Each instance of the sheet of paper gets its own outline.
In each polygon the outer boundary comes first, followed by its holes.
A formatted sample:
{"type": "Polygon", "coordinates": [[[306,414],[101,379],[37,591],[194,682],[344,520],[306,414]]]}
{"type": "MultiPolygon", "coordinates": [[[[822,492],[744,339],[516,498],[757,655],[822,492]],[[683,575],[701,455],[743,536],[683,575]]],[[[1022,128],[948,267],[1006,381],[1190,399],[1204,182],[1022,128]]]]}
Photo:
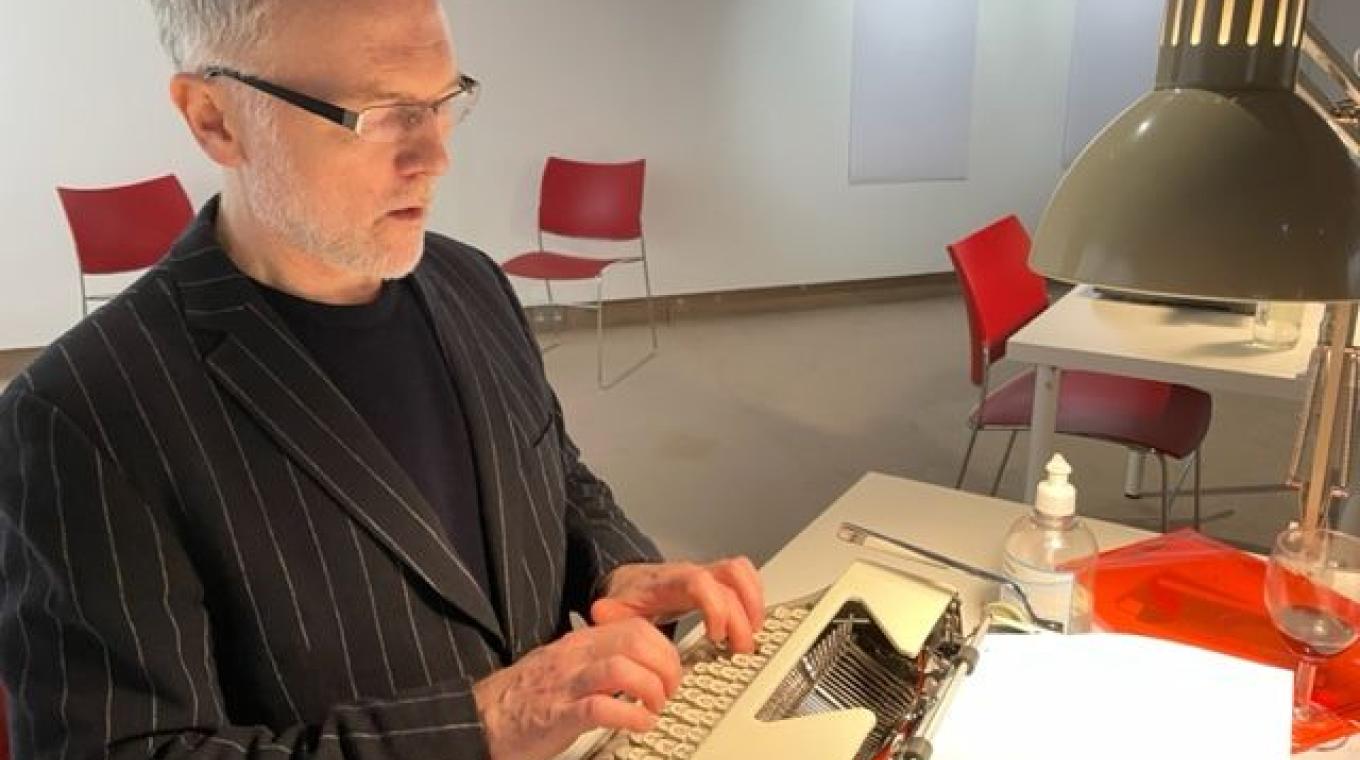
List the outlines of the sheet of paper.
{"type": "Polygon", "coordinates": [[[1289,757],[1292,674],[1288,671],[1166,641],[1130,635],[1101,633],[1077,636],[994,634],[984,640],[978,668],[961,686],[936,736],[934,760],[1090,760],[1194,759],[1277,760],[1289,757]]]}

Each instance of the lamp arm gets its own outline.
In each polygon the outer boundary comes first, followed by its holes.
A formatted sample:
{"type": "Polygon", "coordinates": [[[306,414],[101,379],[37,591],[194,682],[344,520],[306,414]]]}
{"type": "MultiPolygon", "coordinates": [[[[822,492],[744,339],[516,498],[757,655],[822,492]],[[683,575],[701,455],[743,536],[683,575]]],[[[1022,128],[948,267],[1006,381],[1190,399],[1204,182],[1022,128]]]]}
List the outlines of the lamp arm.
{"type": "Polygon", "coordinates": [[[1338,104],[1332,102],[1329,95],[1310,77],[1304,72],[1300,71],[1297,76],[1295,87],[1295,93],[1324,119],[1350,151],[1353,157],[1360,157],[1360,117],[1360,107],[1348,100],[1338,104]]]}
{"type": "Polygon", "coordinates": [[[1340,411],[1342,424],[1341,455],[1338,472],[1338,481],[1333,491],[1333,498],[1345,499],[1350,497],[1350,479],[1354,449],[1353,443],[1355,434],[1357,405],[1360,400],[1360,386],[1356,385],[1360,377],[1356,375],[1360,367],[1357,363],[1357,353],[1353,346],[1347,349],[1344,360],[1345,372],[1343,391],[1345,395],[1345,408],[1340,411]]]}
{"type": "Polygon", "coordinates": [[[1302,473],[1305,452],[1311,439],[1312,421],[1318,400],[1319,388],[1323,374],[1320,363],[1327,352],[1324,340],[1324,333],[1319,332],[1319,345],[1314,349],[1307,374],[1308,385],[1304,398],[1304,405],[1299,416],[1299,423],[1291,453],[1290,462],[1284,484],[1288,488],[1301,490],[1305,481],[1302,473]]]}
{"type": "Polygon", "coordinates": [[[1301,47],[1304,54],[1317,65],[1344,91],[1345,95],[1352,103],[1360,103],[1360,78],[1342,53],[1334,46],[1317,26],[1310,22],[1306,24],[1301,47]]]}
{"type": "Polygon", "coordinates": [[[1334,129],[1354,155],[1360,156],[1360,76],[1320,29],[1311,22],[1306,25],[1301,44],[1301,52],[1317,65],[1328,78],[1343,91],[1343,100],[1333,101],[1323,88],[1302,70],[1297,73],[1295,89],[1296,94],[1316,110],[1334,129]]]}
{"type": "Polygon", "coordinates": [[[1306,529],[1318,528],[1327,517],[1324,510],[1333,491],[1330,484],[1337,447],[1348,447],[1351,442],[1336,436],[1337,425],[1342,405],[1342,387],[1348,358],[1347,351],[1356,320],[1357,302],[1329,305],[1321,338],[1329,349],[1318,369],[1321,374],[1322,393],[1306,481],[1303,485],[1301,525],[1306,529]]]}

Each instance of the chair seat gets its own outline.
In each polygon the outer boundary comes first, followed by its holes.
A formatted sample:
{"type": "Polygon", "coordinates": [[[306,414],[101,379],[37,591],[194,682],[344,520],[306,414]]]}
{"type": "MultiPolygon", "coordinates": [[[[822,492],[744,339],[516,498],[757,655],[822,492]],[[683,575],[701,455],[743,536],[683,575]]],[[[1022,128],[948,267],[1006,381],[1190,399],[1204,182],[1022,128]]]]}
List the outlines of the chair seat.
{"type": "Polygon", "coordinates": [[[639,259],[629,258],[609,258],[587,257],[548,251],[534,251],[521,254],[501,264],[504,271],[512,275],[532,279],[557,280],[576,280],[595,279],[606,268],[614,264],[639,259]]]}
{"type": "MultiPolygon", "coordinates": [[[[1061,376],[1056,432],[1093,438],[1159,451],[1180,460],[1198,449],[1209,427],[1213,402],[1209,394],[1188,386],[1094,372],[1064,371],[1061,376]]],[[[1029,428],[1034,395],[1034,373],[1032,369],[1006,382],[990,393],[979,412],[975,409],[970,421],[983,427],[1029,428]]]]}

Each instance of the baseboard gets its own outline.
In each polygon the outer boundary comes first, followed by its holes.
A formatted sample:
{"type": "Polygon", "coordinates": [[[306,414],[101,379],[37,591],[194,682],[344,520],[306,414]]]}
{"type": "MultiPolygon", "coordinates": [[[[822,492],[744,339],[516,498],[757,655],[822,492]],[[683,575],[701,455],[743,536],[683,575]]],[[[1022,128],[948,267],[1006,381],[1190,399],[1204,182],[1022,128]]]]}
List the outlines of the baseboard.
{"type": "MultiPolygon", "coordinates": [[[[656,318],[663,323],[680,318],[706,318],[742,314],[805,310],[832,307],[905,301],[958,294],[957,277],[952,273],[932,273],[920,275],[802,285],[783,286],[716,292],[657,296],[652,300],[656,318]]],[[[535,329],[547,329],[551,326],[570,328],[594,325],[596,317],[593,308],[534,305],[525,309],[535,329]]],[[[606,320],[609,325],[645,323],[648,319],[646,298],[610,300],[606,304],[606,320]]]]}
{"type": "Polygon", "coordinates": [[[12,379],[18,376],[41,352],[42,348],[24,348],[22,349],[12,349],[0,350],[0,389],[6,387],[12,379]]]}
{"type": "MultiPolygon", "coordinates": [[[[653,299],[656,318],[664,323],[680,318],[697,319],[743,314],[806,310],[820,308],[905,301],[958,294],[957,276],[947,272],[884,278],[734,290],[730,291],[659,296],[653,299]]],[[[547,329],[556,320],[561,327],[594,326],[595,316],[592,309],[539,306],[528,306],[525,311],[536,329],[547,329]]],[[[637,298],[608,301],[606,305],[608,325],[645,323],[647,319],[646,299],[637,298]]],[[[23,370],[40,352],[41,348],[0,350],[0,386],[23,370]]]]}

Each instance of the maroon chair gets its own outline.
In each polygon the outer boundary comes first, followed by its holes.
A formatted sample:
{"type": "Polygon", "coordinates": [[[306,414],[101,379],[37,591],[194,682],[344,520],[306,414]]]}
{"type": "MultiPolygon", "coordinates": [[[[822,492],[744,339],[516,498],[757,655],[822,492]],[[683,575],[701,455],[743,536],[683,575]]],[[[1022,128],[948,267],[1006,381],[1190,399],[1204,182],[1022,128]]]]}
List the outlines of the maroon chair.
{"type": "Polygon", "coordinates": [[[10,737],[8,727],[9,707],[7,693],[4,687],[0,687],[0,760],[10,760],[11,756],[10,737]]]}
{"type": "Polygon", "coordinates": [[[544,281],[549,306],[555,306],[552,288],[553,281],[595,281],[596,299],[592,304],[574,305],[596,310],[597,354],[597,377],[600,388],[610,387],[656,354],[658,343],[645,242],[641,221],[645,160],[614,164],[584,163],[551,156],[546,163],[541,180],[536,250],[517,255],[502,264],[504,271],[513,276],[544,281]],[[642,264],[652,347],[648,354],[607,383],[604,371],[604,306],[603,293],[604,275],[619,264],[642,264]],[[637,241],[639,253],[635,256],[601,257],[550,249],[544,245],[544,233],[566,239],[624,242],[637,241]]]}
{"type": "MultiPolygon", "coordinates": [[[[962,288],[970,327],[971,380],[979,389],[979,399],[968,420],[971,434],[955,486],[961,488],[979,431],[986,429],[1008,430],[1010,434],[1005,452],[990,492],[995,495],[1018,432],[1029,428],[1034,390],[1034,370],[1024,372],[991,389],[989,368],[1004,356],[1008,338],[1048,306],[1044,279],[1027,267],[1030,240],[1020,221],[1011,214],[947,247],[962,288]]],[[[1182,460],[1193,455],[1195,528],[1200,525],[1200,448],[1211,421],[1212,399],[1207,393],[1187,386],[1095,372],[1063,371],[1060,384],[1056,432],[1113,442],[1137,451],[1153,454],[1161,466],[1161,527],[1165,533],[1175,492],[1169,489],[1167,457],[1182,460]]]]}
{"type": "Polygon", "coordinates": [[[183,187],[173,174],[128,185],[90,189],[56,188],[73,237],[79,265],[83,313],[88,313],[89,302],[108,300],[112,296],[88,295],[84,277],[133,271],[148,267],[160,259],[193,218],[193,210],[183,187]]]}

